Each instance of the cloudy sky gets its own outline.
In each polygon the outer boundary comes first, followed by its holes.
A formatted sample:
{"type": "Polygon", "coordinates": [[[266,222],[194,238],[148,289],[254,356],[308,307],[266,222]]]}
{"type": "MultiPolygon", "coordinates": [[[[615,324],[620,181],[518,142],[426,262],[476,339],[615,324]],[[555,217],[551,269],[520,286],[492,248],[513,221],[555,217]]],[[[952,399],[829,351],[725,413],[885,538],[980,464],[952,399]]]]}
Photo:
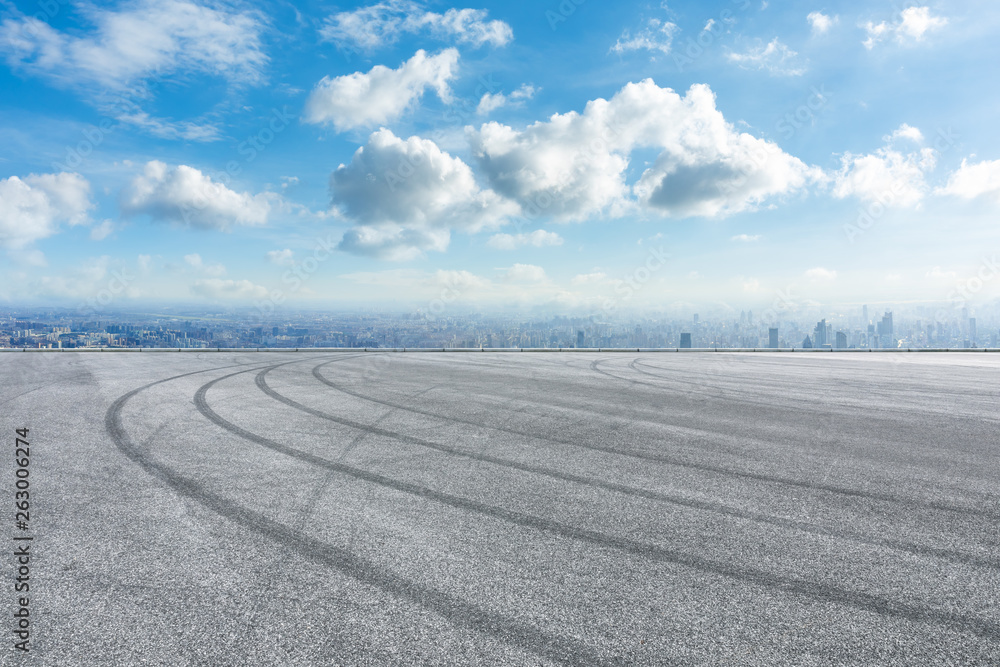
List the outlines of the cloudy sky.
{"type": "MultiPolygon", "coordinates": [[[[605,2],[594,0],[452,4],[386,0],[380,3],[135,1],[115,3],[0,1],[0,302],[73,303],[113,293],[115,306],[150,299],[213,303],[379,304],[409,307],[436,299],[479,306],[544,306],[566,310],[591,309],[612,300],[636,307],[683,303],[760,307],[790,294],[831,304],[940,301],[988,267],[1000,249],[1000,135],[997,131],[1000,6],[986,1],[899,5],[891,2],[605,2]]],[[[974,298],[996,297],[1000,279],[985,282],[974,298]]]]}

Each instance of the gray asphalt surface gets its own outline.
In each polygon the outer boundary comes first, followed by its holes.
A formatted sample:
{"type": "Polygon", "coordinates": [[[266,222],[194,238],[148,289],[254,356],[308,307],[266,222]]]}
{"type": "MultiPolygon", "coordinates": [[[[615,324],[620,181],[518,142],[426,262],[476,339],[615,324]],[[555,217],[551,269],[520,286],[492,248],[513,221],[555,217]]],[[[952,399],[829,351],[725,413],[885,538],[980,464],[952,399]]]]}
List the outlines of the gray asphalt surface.
{"type": "MultiPolygon", "coordinates": [[[[13,545],[14,428],[31,428],[32,653],[24,658],[11,649],[15,592],[5,584],[2,664],[393,665],[993,665],[1000,664],[1000,354],[324,353],[66,353],[0,353],[0,423],[11,450],[0,468],[9,503],[3,533],[13,545]]],[[[15,566],[9,555],[0,565],[8,582],[15,566]]]]}

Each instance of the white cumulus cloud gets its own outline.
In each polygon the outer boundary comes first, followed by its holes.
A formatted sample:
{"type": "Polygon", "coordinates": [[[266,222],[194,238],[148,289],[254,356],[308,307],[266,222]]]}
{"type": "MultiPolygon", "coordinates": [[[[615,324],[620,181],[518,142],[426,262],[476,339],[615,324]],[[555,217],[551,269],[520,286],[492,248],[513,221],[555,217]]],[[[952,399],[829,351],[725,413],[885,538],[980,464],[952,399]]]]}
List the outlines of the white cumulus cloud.
{"type": "Polygon", "coordinates": [[[647,79],[628,84],[609,100],[599,99],[588,102],[583,113],[554,114],[549,120],[537,122],[520,131],[493,121],[467,133],[475,158],[495,191],[518,202],[527,214],[548,214],[559,220],[581,220],[602,213],[614,213],[637,204],[652,212],[673,217],[725,215],[748,209],[767,198],[793,192],[818,176],[816,170],[780,150],[775,144],[735,130],[715,107],[715,96],[706,84],[693,85],[684,97],[647,79]],[[662,151],[631,189],[624,180],[631,152],[644,147],[662,151]]]}
{"type": "Polygon", "coordinates": [[[505,201],[493,191],[479,188],[468,165],[443,151],[432,141],[415,137],[403,140],[385,128],[370,135],[367,144],[356,151],[348,165],[341,164],[331,175],[330,186],[334,205],[343,216],[358,225],[346,233],[340,245],[342,250],[394,259],[407,259],[418,256],[425,250],[444,251],[448,246],[451,230],[473,232],[499,225],[519,211],[515,203],[505,201]]]}
{"type": "Polygon", "coordinates": [[[257,226],[266,224],[274,195],[263,194],[238,193],[219,183],[214,182],[209,176],[190,166],[181,165],[171,168],[161,161],[150,161],[143,169],[121,192],[122,213],[128,216],[146,214],[156,220],[188,225],[199,228],[227,230],[236,225],[257,226]]]}
{"type": "Polygon", "coordinates": [[[760,240],[761,236],[757,235],[740,234],[738,235],[732,236],[730,240],[734,241],[743,242],[754,242],[760,240]]]}
{"type": "Polygon", "coordinates": [[[884,140],[888,142],[895,141],[899,139],[906,139],[915,143],[920,144],[924,142],[924,137],[921,131],[917,128],[904,123],[900,127],[893,131],[894,132],[884,140]]]}
{"type": "Polygon", "coordinates": [[[448,81],[455,77],[459,55],[456,49],[450,48],[430,57],[422,49],[396,70],[378,64],[366,73],[358,72],[333,78],[325,77],[317,84],[306,102],[304,120],[316,124],[332,124],[337,131],[386,123],[399,117],[414,103],[421,98],[426,88],[431,87],[444,102],[452,100],[448,81]]]}
{"type": "Polygon", "coordinates": [[[89,199],[90,189],[89,182],[79,174],[62,172],[54,174],[32,174],[23,178],[15,176],[0,180],[0,246],[12,250],[22,249],[34,242],[57,233],[61,224],[76,225],[88,223],[88,212],[93,206],[89,199]]]}
{"type": "Polygon", "coordinates": [[[871,51],[877,42],[894,35],[897,42],[902,44],[922,41],[925,35],[929,32],[943,28],[948,22],[946,18],[931,15],[930,8],[913,6],[900,11],[899,19],[891,23],[882,21],[877,24],[870,21],[861,26],[866,30],[867,37],[863,42],[864,46],[871,51]]]}
{"type": "Polygon", "coordinates": [[[914,141],[922,140],[922,135],[918,129],[904,124],[887,139],[890,143],[870,154],[858,155],[847,153],[841,157],[841,169],[833,175],[834,184],[833,195],[838,198],[854,196],[869,202],[879,202],[886,207],[908,208],[920,204],[927,192],[926,174],[936,166],[937,154],[933,148],[922,148],[910,153],[904,153],[890,145],[895,139],[904,138],[914,141]]]}
{"type": "Polygon", "coordinates": [[[935,193],[955,196],[965,199],[984,197],[1000,203],[1000,160],[987,161],[971,164],[964,158],[960,167],[949,176],[947,183],[943,188],[939,188],[935,193]]]}
{"type": "Polygon", "coordinates": [[[807,14],[807,19],[811,26],[813,34],[823,34],[829,31],[840,19],[836,16],[832,17],[821,12],[815,11],[807,14]]]}

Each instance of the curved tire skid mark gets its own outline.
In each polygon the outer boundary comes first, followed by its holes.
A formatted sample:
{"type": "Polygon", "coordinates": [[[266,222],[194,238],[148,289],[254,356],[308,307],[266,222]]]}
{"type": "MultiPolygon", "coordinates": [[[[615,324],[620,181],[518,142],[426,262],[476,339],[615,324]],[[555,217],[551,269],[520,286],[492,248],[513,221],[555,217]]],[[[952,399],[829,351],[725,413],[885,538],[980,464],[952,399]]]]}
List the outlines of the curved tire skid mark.
{"type": "MultiPolygon", "coordinates": [[[[546,436],[500,426],[488,426],[469,420],[448,416],[366,396],[338,385],[322,375],[318,370],[330,362],[326,362],[313,369],[313,375],[321,382],[339,391],[359,398],[440,419],[482,427],[541,440],[604,453],[728,476],[790,486],[815,491],[823,491],[845,496],[911,506],[917,506],[960,514],[993,517],[996,513],[985,509],[969,508],[934,502],[924,502],[903,498],[890,494],[846,488],[830,484],[812,482],[762,473],[734,470],[721,466],[688,461],[673,456],[621,450],[617,448],[569,439],[546,436]]],[[[609,375],[616,379],[630,382],[634,381],[609,375]]]]}
{"type": "Polygon", "coordinates": [[[825,603],[837,604],[885,616],[916,622],[935,623],[991,640],[1000,641],[1000,625],[969,615],[951,613],[896,601],[883,596],[795,578],[778,576],[763,570],[707,560],[694,555],[574,526],[457,496],[327,459],[252,433],[226,420],[212,410],[206,400],[207,391],[217,383],[248,371],[239,371],[204,384],[196,393],[195,403],[201,413],[216,425],[245,440],[312,465],[438,503],[507,522],[511,524],[618,551],[649,560],[677,565],[763,587],[798,595],[825,603]]]}
{"type": "MultiPolygon", "coordinates": [[[[693,380],[687,380],[642,370],[636,366],[672,372],[668,369],[658,366],[642,363],[647,358],[638,358],[629,363],[629,368],[637,372],[650,377],[665,381],[700,387],[703,384],[693,380]]],[[[739,397],[720,387],[719,392],[727,392],[718,396],[703,391],[690,393],[705,397],[751,405],[757,405],[765,407],[774,407],[775,403],[739,397]]],[[[802,402],[817,407],[839,407],[838,415],[850,417],[855,406],[848,405],[830,406],[814,400],[804,398],[802,402]]],[[[780,405],[781,409],[809,414],[814,413],[814,408],[804,408],[793,404],[785,403],[780,405]]],[[[909,412],[905,409],[882,406],[881,411],[905,418],[909,412]]],[[[976,417],[981,420],[993,424],[1000,423],[1000,420],[977,412],[976,417]]],[[[645,382],[637,381],[638,384],[665,389],[670,389],[670,387],[645,382]]],[[[623,380],[627,379],[605,373],[604,374],[623,380]]]]}
{"type": "Polygon", "coordinates": [[[210,491],[204,486],[155,460],[136,446],[122,425],[121,412],[130,399],[153,386],[192,375],[233,367],[227,366],[183,374],[148,384],[119,397],[106,412],[105,428],[119,450],[128,458],[179,494],[192,499],[232,522],[266,537],[312,562],[336,569],[358,581],[411,601],[438,614],[456,626],[485,634],[544,658],[569,665],[618,665],[624,662],[604,657],[587,645],[569,638],[549,636],[533,627],[484,610],[453,596],[412,582],[392,573],[380,569],[367,560],[299,532],[210,491]]]}
{"type": "MultiPolygon", "coordinates": [[[[823,528],[818,525],[730,507],[726,505],[671,495],[592,478],[494,456],[469,451],[329,414],[302,404],[277,392],[266,383],[266,376],[272,368],[264,368],[255,378],[256,385],[268,396],[295,409],[316,417],[356,429],[365,434],[374,434],[445,453],[580,485],[728,516],[742,520],[790,529],[824,537],[835,537],[873,546],[887,548],[926,557],[933,557],[959,563],[970,564],[985,568],[1000,569],[1000,560],[895,540],[874,538],[847,531],[823,528]]],[[[347,392],[364,400],[415,413],[489,429],[494,428],[469,421],[457,420],[396,404],[388,403],[347,392]]]]}

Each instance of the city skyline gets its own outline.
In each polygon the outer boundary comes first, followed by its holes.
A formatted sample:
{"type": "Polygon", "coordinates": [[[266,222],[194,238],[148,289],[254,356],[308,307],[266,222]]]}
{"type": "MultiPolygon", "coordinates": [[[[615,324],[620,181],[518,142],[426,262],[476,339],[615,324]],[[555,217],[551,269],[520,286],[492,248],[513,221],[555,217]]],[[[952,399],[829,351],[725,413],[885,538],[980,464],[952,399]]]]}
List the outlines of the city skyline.
{"type": "Polygon", "coordinates": [[[261,309],[377,306],[417,311],[529,310],[603,315],[663,308],[775,309],[788,302],[841,307],[869,304],[945,304],[946,309],[992,308],[999,295],[996,213],[1000,197],[1000,141],[991,112],[1000,101],[988,69],[1000,10],[986,2],[910,4],[812,3],[787,7],[756,1],[642,3],[442,4],[395,1],[322,6],[236,3],[224,7],[177,0],[166,6],[137,0],[92,8],[66,3],[14,2],[0,11],[0,137],[0,304],[124,310],[149,301],[261,309]]]}
{"type": "Polygon", "coordinates": [[[0,348],[251,348],[499,348],[794,349],[997,349],[1000,342],[1000,310],[978,317],[966,307],[950,318],[940,319],[941,312],[909,311],[901,316],[889,309],[870,318],[867,305],[860,310],[811,322],[816,312],[785,313],[782,317],[767,311],[756,317],[751,309],[726,317],[692,314],[685,318],[663,313],[645,317],[617,316],[601,320],[593,316],[540,315],[483,313],[435,315],[429,312],[283,312],[263,318],[256,311],[200,312],[196,309],[154,313],[81,313],[73,310],[21,311],[0,310],[0,348]]]}

